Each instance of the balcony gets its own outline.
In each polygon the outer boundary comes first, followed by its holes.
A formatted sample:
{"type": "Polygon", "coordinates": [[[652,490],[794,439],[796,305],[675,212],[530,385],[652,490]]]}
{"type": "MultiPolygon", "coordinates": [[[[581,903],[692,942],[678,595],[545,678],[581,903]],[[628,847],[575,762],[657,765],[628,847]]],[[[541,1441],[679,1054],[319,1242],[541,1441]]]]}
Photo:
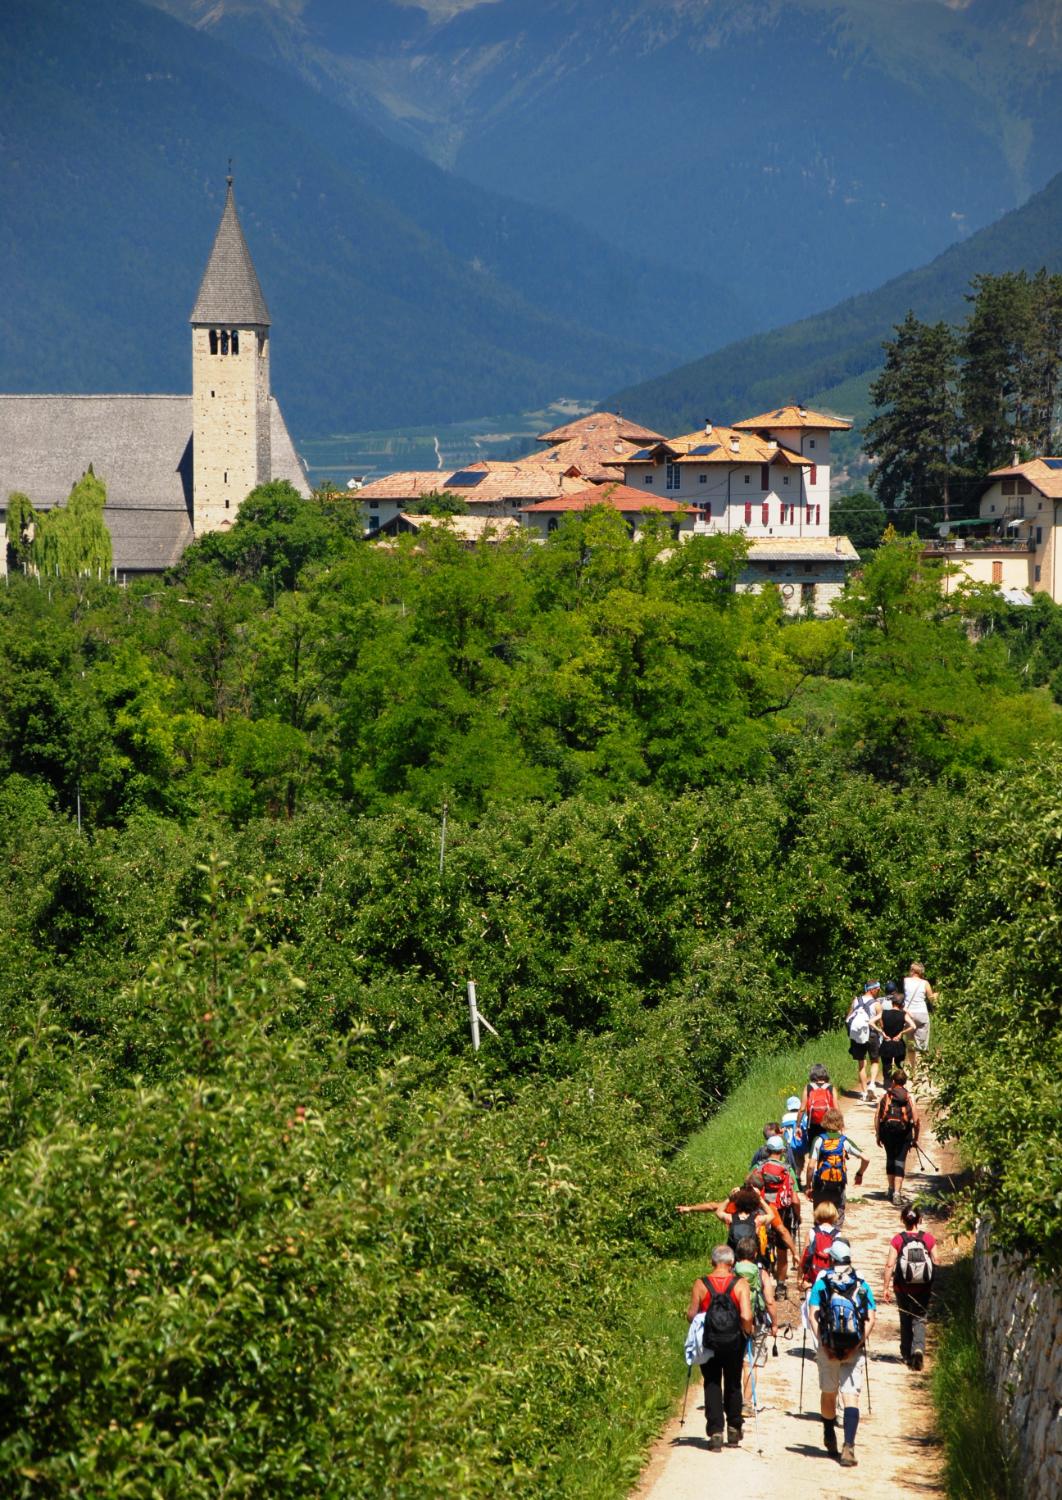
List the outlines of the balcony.
{"type": "Polygon", "coordinates": [[[978,537],[968,536],[924,539],[923,554],[930,556],[959,556],[972,553],[1015,554],[1028,554],[1036,551],[1036,543],[1030,538],[1001,537],[997,536],[978,537]]]}

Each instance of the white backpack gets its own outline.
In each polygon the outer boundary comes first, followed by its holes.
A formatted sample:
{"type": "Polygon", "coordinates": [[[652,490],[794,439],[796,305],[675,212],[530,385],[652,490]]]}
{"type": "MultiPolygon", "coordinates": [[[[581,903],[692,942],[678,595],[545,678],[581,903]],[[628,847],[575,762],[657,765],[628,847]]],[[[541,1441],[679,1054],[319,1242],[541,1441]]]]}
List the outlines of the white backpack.
{"type": "Polygon", "coordinates": [[[849,1021],[848,1030],[851,1041],[858,1045],[864,1045],[869,1041],[870,1031],[870,1021],[866,1009],[862,1005],[853,1013],[849,1021]]]}

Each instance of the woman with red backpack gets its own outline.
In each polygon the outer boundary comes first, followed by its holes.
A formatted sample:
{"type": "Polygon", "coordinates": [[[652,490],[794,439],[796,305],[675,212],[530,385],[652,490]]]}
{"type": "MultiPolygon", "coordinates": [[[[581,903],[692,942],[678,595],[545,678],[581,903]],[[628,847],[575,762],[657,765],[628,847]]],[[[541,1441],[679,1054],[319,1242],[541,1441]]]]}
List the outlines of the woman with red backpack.
{"type": "Polygon", "coordinates": [[[900,1351],[902,1359],[916,1372],[923,1368],[926,1339],[926,1324],[936,1266],[934,1254],[935,1236],[921,1229],[920,1211],[912,1205],[904,1208],[901,1217],[903,1228],[891,1241],[883,1276],[883,1299],[888,1302],[895,1291],[900,1320],[900,1351]]]}
{"type": "Polygon", "coordinates": [[[823,1064],[814,1064],[810,1071],[809,1081],[804,1090],[800,1102],[800,1110],[807,1123],[807,1152],[811,1151],[815,1138],[823,1133],[823,1121],[828,1110],[837,1108],[837,1099],[828,1071],[823,1064]]]}
{"type": "Polygon", "coordinates": [[[835,1203],[823,1200],[814,1211],[814,1224],[802,1257],[800,1269],[801,1280],[804,1285],[810,1287],[822,1272],[830,1268],[830,1248],[840,1232],[837,1223],[838,1211],[835,1203]]]}
{"type": "Polygon", "coordinates": [[[889,1201],[894,1203],[902,1189],[905,1173],[907,1155],[920,1136],[921,1121],[914,1098],[907,1089],[907,1075],[903,1069],[897,1068],[892,1073],[876,1113],[876,1141],[885,1150],[889,1201]]]}

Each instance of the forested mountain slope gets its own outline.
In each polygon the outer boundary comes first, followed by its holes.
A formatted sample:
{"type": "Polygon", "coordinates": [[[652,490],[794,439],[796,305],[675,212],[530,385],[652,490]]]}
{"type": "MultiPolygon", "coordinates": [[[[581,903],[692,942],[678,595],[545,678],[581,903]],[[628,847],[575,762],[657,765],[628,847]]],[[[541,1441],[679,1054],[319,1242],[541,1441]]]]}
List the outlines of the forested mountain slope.
{"type": "MultiPolygon", "coordinates": [[[[0,227],[5,293],[0,311],[0,388],[13,391],[188,390],[190,374],[187,320],[218,219],[227,159],[233,156],[241,214],[275,323],[274,381],[292,429],[305,432],[446,419],[540,404],[562,394],[591,395],[661,364],[664,350],[691,350],[687,308],[697,279],[663,276],[563,216],[473,187],[384,136],[295,77],[242,59],[218,41],[132,0],[96,5],[64,0],[7,0],[0,71],[4,148],[0,163],[0,227]],[[653,330],[649,337],[628,338],[628,320],[653,330]]],[[[733,298],[734,321],[721,335],[745,326],[733,298]]]]}
{"type": "Polygon", "coordinates": [[[160,0],[172,11],[250,51],[277,59],[407,142],[476,181],[598,225],[618,246],[724,282],[746,279],[756,298],[756,328],[787,321],[869,288],[924,261],[1022,202],[1057,170],[1062,125],[1061,42],[1054,0],[633,0],[215,0],[160,0]]]}
{"type": "Polygon", "coordinates": [[[882,343],[911,308],[922,320],[959,322],[966,313],[970,279],[977,274],[1036,269],[1062,270],[1062,173],[1025,204],[918,269],[890,281],[874,291],[847,300],[821,314],[737,342],[661,376],[616,393],[605,404],[664,432],[682,432],[706,418],[728,421],[795,399],[821,404],[841,403],[846,413],[862,419],[868,412],[866,386],[882,361],[882,343]]]}

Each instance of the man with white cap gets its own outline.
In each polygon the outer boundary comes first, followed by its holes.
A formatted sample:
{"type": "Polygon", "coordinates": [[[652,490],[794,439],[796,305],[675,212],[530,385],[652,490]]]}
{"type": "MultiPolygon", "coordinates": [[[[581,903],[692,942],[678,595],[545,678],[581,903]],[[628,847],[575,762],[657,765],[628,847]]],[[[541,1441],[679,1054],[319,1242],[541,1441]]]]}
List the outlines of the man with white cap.
{"type": "Polygon", "coordinates": [[[857,1464],[854,1449],[860,1414],[859,1407],[866,1342],[876,1321],[876,1304],[869,1284],[858,1276],[852,1265],[850,1244],[838,1238],[830,1249],[831,1266],[815,1281],[806,1303],[808,1325],[817,1344],[817,1363],[820,1386],[820,1406],[827,1452],[838,1457],[835,1423],[838,1393],[843,1403],[843,1446],[838,1459],[846,1468],[857,1464]]]}
{"type": "Polygon", "coordinates": [[[873,1100],[873,1088],[879,1079],[881,1033],[874,1026],[881,1013],[881,982],[875,979],[868,982],[863,992],[854,998],[845,1019],[850,1041],[849,1053],[858,1064],[860,1093],[865,1101],[873,1100]],[[867,1069],[868,1053],[870,1061],[869,1081],[867,1069]]]}
{"type": "Polygon", "coordinates": [[[791,1095],[786,1101],[786,1109],[781,1118],[781,1132],[786,1144],[789,1162],[799,1180],[802,1173],[807,1149],[807,1121],[802,1119],[801,1101],[799,1096],[791,1095]]]}

